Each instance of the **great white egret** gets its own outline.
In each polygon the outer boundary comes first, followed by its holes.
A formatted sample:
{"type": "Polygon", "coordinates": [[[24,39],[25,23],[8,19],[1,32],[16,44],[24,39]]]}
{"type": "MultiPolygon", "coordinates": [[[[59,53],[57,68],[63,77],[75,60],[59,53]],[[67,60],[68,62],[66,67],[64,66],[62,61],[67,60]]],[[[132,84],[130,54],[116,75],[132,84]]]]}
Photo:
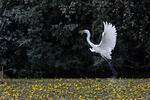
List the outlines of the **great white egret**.
{"type": "Polygon", "coordinates": [[[91,53],[92,52],[99,53],[108,63],[109,64],[113,74],[114,75],[116,76],[117,74],[116,70],[115,70],[108,60],[109,59],[110,61],[112,57],[111,56],[112,51],[114,48],[116,44],[116,40],[117,34],[115,26],[114,27],[111,23],[103,22],[104,26],[104,32],[102,34],[102,38],[99,44],[93,44],[90,40],[90,31],[88,30],[82,30],[78,32],[81,34],[86,33],[87,35],[87,41],[92,48],[90,48],[91,53]]]}

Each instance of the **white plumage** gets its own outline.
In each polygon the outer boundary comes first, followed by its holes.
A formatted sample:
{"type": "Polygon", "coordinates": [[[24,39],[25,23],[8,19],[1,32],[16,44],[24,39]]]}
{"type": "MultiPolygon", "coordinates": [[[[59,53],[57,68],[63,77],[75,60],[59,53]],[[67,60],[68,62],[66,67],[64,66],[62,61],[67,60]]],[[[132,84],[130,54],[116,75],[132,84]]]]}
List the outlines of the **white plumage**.
{"type": "Polygon", "coordinates": [[[89,30],[84,30],[80,31],[81,34],[86,33],[87,35],[87,41],[90,45],[92,48],[90,48],[91,52],[99,53],[106,61],[106,59],[104,58],[111,59],[111,52],[114,48],[116,44],[116,38],[117,34],[115,26],[114,26],[111,24],[106,22],[105,24],[103,21],[104,27],[104,32],[102,34],[102,38],[101,42],[97,45],[92,43],[90,40],[90,34],[89,30]]]}

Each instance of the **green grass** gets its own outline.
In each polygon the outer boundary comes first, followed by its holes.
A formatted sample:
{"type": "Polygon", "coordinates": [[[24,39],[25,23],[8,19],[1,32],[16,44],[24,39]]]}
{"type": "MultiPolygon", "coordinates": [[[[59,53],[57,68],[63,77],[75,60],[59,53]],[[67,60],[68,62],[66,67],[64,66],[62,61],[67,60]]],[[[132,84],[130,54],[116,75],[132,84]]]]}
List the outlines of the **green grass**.
{"type": "Polygon", "coordinates": [[[101,79],[97,78],[95,79],[6,79],[4,80],[4,84],[0,84],[0,100],[7,99],[15,99],[22,100],[26,99],[30,99],[35,100],[33,99],[57,100],[72,100],[70,99],[75,100],[75,99],[80,100],[86,99],[87,100],[92,99],[92,100],[113,99],[132,99],[137,100],[135,99],[141,100],[146,99],[146,100],[150,99],[150,79],[112,79],[106,78],[108,79],[101,79]]]}

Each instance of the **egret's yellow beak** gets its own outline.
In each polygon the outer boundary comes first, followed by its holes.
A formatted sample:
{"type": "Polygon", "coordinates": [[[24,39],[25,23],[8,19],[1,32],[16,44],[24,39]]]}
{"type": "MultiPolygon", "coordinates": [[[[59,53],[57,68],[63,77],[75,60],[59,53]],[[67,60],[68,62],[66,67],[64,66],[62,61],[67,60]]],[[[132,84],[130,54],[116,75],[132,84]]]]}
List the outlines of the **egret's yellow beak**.
{"type": "Polygon", "coordinates": [[[84,30],[79,31],[80,34],[83,34],[84,32],[84,30]]]}

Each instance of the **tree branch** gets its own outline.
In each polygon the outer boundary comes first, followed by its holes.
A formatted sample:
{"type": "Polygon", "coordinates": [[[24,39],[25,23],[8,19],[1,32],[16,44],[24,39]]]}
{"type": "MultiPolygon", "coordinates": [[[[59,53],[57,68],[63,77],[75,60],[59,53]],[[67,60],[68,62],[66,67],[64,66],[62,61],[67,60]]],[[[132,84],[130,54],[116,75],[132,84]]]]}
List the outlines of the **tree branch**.
{"type": "MultiPolygon", "coordinates": [[[[2,7],[0,9],[0,17],[4,17],[3,16],[7,7],[8,0],[4,0],[3,2],[2,0],[2,7]]],[[[4,23],[3,22],[0,28],[0,32],[1,34],[4,27],[4,23]]]]}
{"type": "Polygon", "coordinates": [[[8,0],[1,1],[2,3],[2,7],[0,9],[0,16],[2,17],[4,12],[5,12],[6,7],[7,9],[7,4],[8,0]]]}

